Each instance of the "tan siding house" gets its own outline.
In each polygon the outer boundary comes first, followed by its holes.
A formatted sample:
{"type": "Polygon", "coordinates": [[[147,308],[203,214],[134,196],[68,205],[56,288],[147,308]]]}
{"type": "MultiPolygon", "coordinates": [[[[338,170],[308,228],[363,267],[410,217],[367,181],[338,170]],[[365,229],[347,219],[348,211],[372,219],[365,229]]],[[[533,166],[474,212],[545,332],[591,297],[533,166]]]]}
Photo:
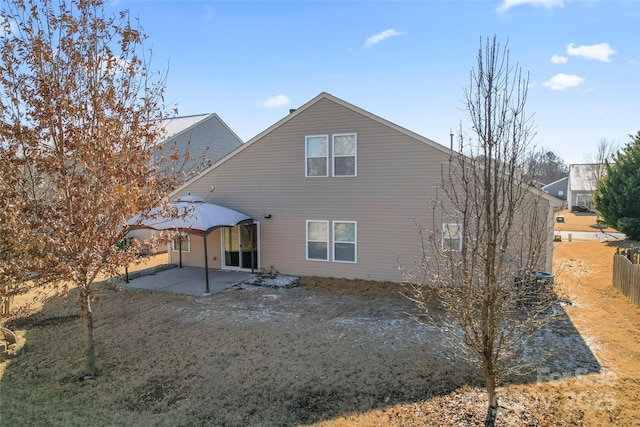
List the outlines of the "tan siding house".
{"type": "MultiPolygon", "coordinates": [[[[157,145],[157,149],[153,156],[158,158],[162,156],[170,157],[174,152],[178,152],[181,159],[185,158],[187,151],[190,157],[181,167],[184,172],[183,182],[194,176],[190,173],[198,168],[206,167],[208,163],[214,163],[243,144],[242,140],[235,134],[217,114],[213,113],[177,117],[165,120],[158,124],[162,130],[164,139],[157,145]]],[[[142,239],[149,239],[155,234],[150,230],[139,229],[129,233],[128,237],[142,239]]]]}
{"type": "MultiPolygon", "coordinates": [[[[190,194],[254,217],[255,225],[221,229],[213,232],[208,240],[209,267],[228,268],[274,267],[283,274],[326,276],[400,282],[399,262],[409,267],[418,253],[421,244],[415,223],[433,224],[432,201],[441,198],[441,169],[449,160],[449,149],[323,92],[312,100],[219,161],[175,192],[172,197],[190,194]]],[[[188,252],[183,254],[183,264],[203,266],[202,239],[194,236],[188,252]]],[[[176,264],[178,253],[170,249],[171,261],[176,264]]]]}

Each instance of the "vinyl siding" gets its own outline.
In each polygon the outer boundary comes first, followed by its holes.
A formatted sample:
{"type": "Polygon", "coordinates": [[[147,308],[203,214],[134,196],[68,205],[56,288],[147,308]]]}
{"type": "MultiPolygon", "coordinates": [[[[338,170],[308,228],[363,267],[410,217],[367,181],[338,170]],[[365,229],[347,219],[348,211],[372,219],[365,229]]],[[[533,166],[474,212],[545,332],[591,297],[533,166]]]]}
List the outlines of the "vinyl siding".
{"type": "MultiPolygon", "coordinates": [[[[446,148],[437,148],[408,134],[330,99],[322,97],[299,113],[271,129],[177,192],[176,197],[188,193],[246,214],[260,221],[260,266],[273,266],[283,274],[326,276],[400,282],[402,277],[398,266],[411,267],[421,247],[416,222],[440,230],[443,218],[432,211],[433,201],[444,199],[441,188],[441,170],[448,164],[449,158],[446,148]],[[357,177],[305,177],[305,135],[332,135],[341,133],[357,133],[357,177]],[[357,221],[357,263],[306,261],[306,220],[357,221]],[[264,214],[271,214],[271,219],[264,219],[264,214]]],[[[333,241],[329,240],[329,257],[331,261],[333,241]]],[[[191,249],[195,254],[195,239],[191,249]]],[[[209,249],[210,257],[216,252],[209,249]]],[[[220,260],[220,247],[216,255],[220,260]]]]}
{"type": "Polygon", "coordinates": [[[181,168],[186,179],[194,169],[198,168],[202,169],[208,166],[207,160],[214,163],[235,149],[242,145],[242,141],[232,132],[216,114],[210,114],[208,117],[199,121],[193,125],[170,137],[161,144],[160,155],[170,157],[173,152],[171,147],[175,146],[180,153],[180,158],[183,159],[188,151],[190,158],[181,168]]]}
{"type": "MultiPolygon", "coordinates": [[[[190,235],[191,243],[189,253],[182,252],[182,260],[184,266],[204,266],[204,261],[203,238],[195,235],[190,235]]],[[[220,230],[216,230],[207,237],[207,246],[208,264],[209,268],[221,268],[221,234],[220,230]]],[[[175,264],[179,264],[179,259],[180,255],[178,251],[173,251],[171,245],[169,245],[169,263],[175,264]]]]}
{"type": "MultiPolygon", "coordinates": [[[[426,222],[429,203],[436,195],[442,162],[448,159],[444,153],[378,122],[328,100],[324,99],[218,166],[177,194],[191,194],[244,213],[261,221],[261,266],[272,265],[285,274],[326,276],[401,281],[398,262],[410,265],[420,245],[414,220],[426,222]],[[357,158],[358,177],[305,177],[305,135],[348,133],[358,134],[357,158]],[[306,261],[306,219],[353,221],[358,223],[357,264],[306,261]],[[273,215],[270,219],[262,219],[266,213],[273,215]],[[211,186],[215,186],[215,192],[210,192],[211,186]]],[[[328,258],[332,258],[332,241],[328,258]]]]}
{"type": "Polygon", "coordinates": [[[552,195],[561,199],[566,200],[567,196],[568,184],[568,177],[566,177],[561,179],[542,187],[542,190],[552,195]],[[562,194],[559,193],[562,192],[562,194]]]}

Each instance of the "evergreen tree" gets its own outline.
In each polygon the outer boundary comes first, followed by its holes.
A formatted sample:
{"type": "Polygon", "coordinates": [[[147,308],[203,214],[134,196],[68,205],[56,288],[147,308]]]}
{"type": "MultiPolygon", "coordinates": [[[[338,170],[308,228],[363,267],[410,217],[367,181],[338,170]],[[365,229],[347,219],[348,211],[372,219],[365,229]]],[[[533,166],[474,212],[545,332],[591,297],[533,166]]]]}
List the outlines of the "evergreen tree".
{"type": "Polygon", "coordinates": [[[631,135],[632,141],[616,154],[615,163],[611,164],[607,163],[607,174],[600,182],[595,197],[595,208],[603,218],[606,224],[626,234],[630,239],[640,240],[640,130],[636,136],[631,135]]]}

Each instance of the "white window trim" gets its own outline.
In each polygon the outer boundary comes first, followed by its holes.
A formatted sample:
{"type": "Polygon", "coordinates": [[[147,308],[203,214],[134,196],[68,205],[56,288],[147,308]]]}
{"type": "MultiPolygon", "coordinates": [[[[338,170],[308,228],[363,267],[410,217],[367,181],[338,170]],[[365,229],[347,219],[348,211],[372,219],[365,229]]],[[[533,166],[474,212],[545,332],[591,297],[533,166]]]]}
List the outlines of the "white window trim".
{"type": "Polygon", "coordinates": [[[306,220],[305,225],[306,242],[305,245],[305,257],[307,261],[329,262],[330,258],[329,255],[330,247],[329,236],[329,231],[330,225],[328,220],[306,220]],[[309,258],[309,246],[308,246],[310,242],[323,242],[327,244],[327,255],[326,259],[309,258]],[[309,223],[326,223],[326,240],[322,241],[323,240],[309,240],[309,223]]]}
{"type": "Polygon", "coordinates": [[[332,177],[343,178],[349,178],[357,176],[357,154],[358,150],[357,137],[357,133],[340,133],[338,134],[333,134],[332,137],[331,151],[332,159],[332,177]],[[354,175],[335,175],[335,159],[338,157],[353,157],[350,155],[335,155],[335,138],[341,136],[354,136],[355,142],[355,148],[353,156],[354,158],[354,175]]]}
{"type": "Polygon", "coordinates": [[[332,223],[332,261],[334,262],[341,263],[356,264],[358,251],[357,244],[358,237],[357,232],[357,221],[335,220],[332,223]],[[340,223],[354,224],[354,241],[336,241],[335,236],[335,224],[340,223]],[[346,243],[354,245],[354,260],[352,261],[337,260],[336,257],[335,243],[346,243]]]}
{"type": "Polygon", "coordinates": [[[312,178],[320,178],[329,176],[329,152],[330,148],[329,143],[329,134],[325,135],[309,135],[305,136],[305,177],[312,178]],[[308,153],[308,138],[325,138],[327,142],[327,152],[325,157],[326,163],[326,175],[318,175],[310,176],[308,169],[308,161],[310,158],[315,159],[324,158],[316,156],[310,157],[308,153]]]}
{"type": "Polygon", "coordinates": [[[182,246],[182,253],[190,253],[190,235],[186,233],[180,235],[173,239],[172,240],[172,251],[175,252],[180,252],[180,247],[178,244],[178,238],[182,237],[183,241],[182,246]]]}
{"type": "Polygon", "coordinates": [[[442,223],[442,230],[441,247],[443,251],[448,252],[460,252],[462,249],[462,223],[448,222],[450,223],[442,223]],[[445,236],[445,231],[449,225],[456,225],[459,231],[458,234],[458,248],[454,249],[450,248],[450,245],[445,245],[445,239],[447,239],[445,236]]]}

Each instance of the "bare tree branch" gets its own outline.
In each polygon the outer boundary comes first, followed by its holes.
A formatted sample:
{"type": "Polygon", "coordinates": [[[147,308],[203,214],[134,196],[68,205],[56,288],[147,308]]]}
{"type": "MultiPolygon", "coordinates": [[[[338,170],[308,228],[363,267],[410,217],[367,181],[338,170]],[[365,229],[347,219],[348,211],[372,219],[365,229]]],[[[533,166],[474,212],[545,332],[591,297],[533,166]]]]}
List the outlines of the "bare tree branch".
{"type": "Polygon", "coordinates": [[[479,49],[476,68],[472,71],[469,88],[465,92],[465,106],[470,118],[474,137],[466,137],[461,129],[458,136],[458,154],[452,154],[452,161],[443,166],[442,179],[443,199],[434,202],[434,226],[431,230],[419,227],[424,250],[416,262],[417,273],[407,273],[404,278],[412,287],[411,298],[420,309],[420,320],[447,333],[461,355],[465,355],[483,369],[488,397],[487,425],[494,425],[498,406],[496,388],[501,378],[523,370],[518,356],[523,344],[534,332],[550,321],[554,297],[552,288],[535,273],[545,265],[549,233],[548,204],[539,191],[528,184],[523,173],[525,163],[530,156],[532,138],[535,134],[532,119],[525,111],[529,78],[517,67],[511,67],[507,48],[501,49],[495,37],[479,49]],[[438,230],[439,220],[446,224],[438,230]]]}

